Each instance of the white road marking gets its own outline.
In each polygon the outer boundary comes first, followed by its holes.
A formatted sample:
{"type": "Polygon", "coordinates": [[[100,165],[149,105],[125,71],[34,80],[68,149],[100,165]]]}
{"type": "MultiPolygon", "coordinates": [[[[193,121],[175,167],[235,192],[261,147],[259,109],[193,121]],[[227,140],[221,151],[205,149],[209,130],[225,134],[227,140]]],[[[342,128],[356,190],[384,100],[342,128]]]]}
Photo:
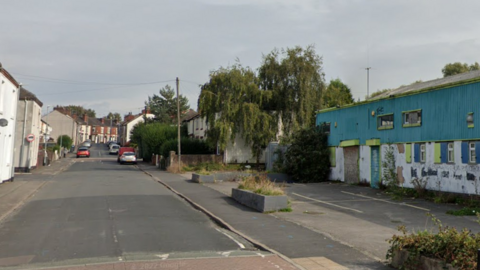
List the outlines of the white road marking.
{"type": "Polygon", "coordinates": [[[344,209],[360,213],[362,213],[364,212],[356,209],[341,206],[334,204],[319,200],[304,196],[296,193],[291,193],[294,195],[307,199],[317,202],[325,204],[336,207],[343,209],[344,209]]]}
{"type": "Polygon", "coordinates": [[[231,253],[231,251],[227,252],[222,252],[221,255],[225,257],[229,257],[229,256],[231,253]]]}
{"type": "Polygon", "coordinates": [[[344,191],[340,191],[343,193],[347,194],[361,197],[366,198],[372,199],[373,200],[380,201],[388,203],[397,205],[401,205],[410,207],[421,210],[429,212],[431,210],[424,208],[408,204],[404,203],[398,203],[386,200],[376,198],[364,195],[352,193],[344,191]]]}
{"type": "Polygon", "coordinates": [[[162,260],[166,260],[169,256],[169,254],[161,254],[157,255],[154,256],[161,258],[162,260]]]}
{"type": "Polygon", "coordinates": [[[245,249],[245,246],[241,243],[235,239],[231,236],[222,231],[217,228],[215,229],[229,238],[237,244],[241,249],[245,249]]]}
{"type": "Polygon", "coordinates": [[[118,257],[119,262],[120,261],[123,261],[123,258],[122,257],[118,257]]]}
{"type": "Polygon", "coordinates": [[[260,253],[255,253],[258,255],[263,258],[265,258],[265,255],[264,255],[260,253]]]}

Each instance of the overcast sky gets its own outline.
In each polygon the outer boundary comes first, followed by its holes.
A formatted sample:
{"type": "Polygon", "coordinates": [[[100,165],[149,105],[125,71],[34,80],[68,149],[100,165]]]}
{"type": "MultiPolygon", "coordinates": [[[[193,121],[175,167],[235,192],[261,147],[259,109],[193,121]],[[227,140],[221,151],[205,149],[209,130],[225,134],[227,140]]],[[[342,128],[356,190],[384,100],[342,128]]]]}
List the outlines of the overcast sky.
{"type": "Polygon", "coordinates": [[[420,80],[425,81],[442,77],[441,69],[447,63],[460,61],[470,64],[480,60],[480,0],[453,1],[449,0],[422,1],[414,0],[323,1],[318,0],[116,0],[0,0],[0,62],[20,82],[40,99],[45,105],[81,105],[95,110],[101,117],[111,111],[123,114],[140,112],[145,100],[167,84],[175,85],[174,79],[179,76],[181,92],[189,98],[191,107],[196,110],[200,84],[207,82],[210,71],[234,63],[237,57],[243,65],[258,69],[263,55],[275,48],[315,45],[317,53],[323,58],[326,81],[339,78],[351,87],[355,99],[364,99],[367,89],[365,67],[370,66],[370,92],[386,88],[394,88],[420,80]]]}

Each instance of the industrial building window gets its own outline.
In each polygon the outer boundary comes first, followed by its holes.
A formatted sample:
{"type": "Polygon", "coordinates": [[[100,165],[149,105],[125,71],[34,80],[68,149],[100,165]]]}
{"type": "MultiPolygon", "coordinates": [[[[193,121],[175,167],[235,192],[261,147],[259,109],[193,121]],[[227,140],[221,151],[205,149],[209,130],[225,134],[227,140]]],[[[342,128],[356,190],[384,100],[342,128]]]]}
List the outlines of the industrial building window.
{"type": "Polygon", "coordinates": [[[448,143],[448,163],[454,163],[454,144],[452,143],[448,143]]]}
{"type": "Polygon", "coordinates": [[[386,115],[379,115],[377,118],[377,129],[380,130],[389,129],[393,129],[394,126],[393,125],[394,119],[393,114],[388,114],[386,115]]]}
{"type": "Polygon", "coordinates": [[[326,134],[330,134],[330,129],[331,123],[323,122],[320,126],[320,130],[321,132],[326,134]]]}
{"type": "Polygon", "coordinates": [[[420,110],[416,110],[412,111],[408,111],[402,112],[403,123],[403,127],[412,127],[421,126],[422,121],[422,111],[420,110]]]}
{"type": "Polygon", "coordinates": [[[475,146],[476,146],[475,142],[470,142],[469,145],[469,163],[476,163],[476,150],[475,146]]]}
{"type": "Polygon", "coordinates": [[[426,145],[424,144],[420,144],[420,162],[425,162],[426,160],[426,145]]]}

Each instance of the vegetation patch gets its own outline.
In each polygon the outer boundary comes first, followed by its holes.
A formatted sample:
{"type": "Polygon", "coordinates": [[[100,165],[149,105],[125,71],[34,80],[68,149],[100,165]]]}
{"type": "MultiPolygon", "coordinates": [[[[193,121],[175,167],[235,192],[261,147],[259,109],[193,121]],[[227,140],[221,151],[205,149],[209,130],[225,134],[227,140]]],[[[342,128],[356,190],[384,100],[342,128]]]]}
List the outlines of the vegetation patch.
{"type": "Polygon", "coordinates": [[[239,164],[234,164],[212,163],[198,163],[200,164],[192,165],[188,165],[183,167],[183,170],[189,172],[196,172],[200,174],[204,174],[216,171],[240,171],[243,167],[239,164]]]}
{"type": "Polygon", "coordinates": [[[392,259],[396,251],[408,250],[408,257],[402,269],[416,269],[419,263],[418,258],[423,256],[444,261],[444,262],[460,269],[472,270],[477,269],[477,251],[480,244],[480,233],[474,234],[468,229],[464,229],[460,231],[453,227],[443,226],[440,221],[431,214],[426,214],[431,217],[438,230],[437,234],[426,230],[410,233],[408,233],[405,226],[400,226],[399,231],[403,234],[394,236],[388,241],[391,245],[387,253],[387,259],[392,259]]]}
{"type": "Polygon", "coordinates": [[[476,208],[464,207],[464,208],[457,210],[450,210],[445,213],[456,216],[474,216],[478,214],[476,213],[480,213],[480,208],[476,208]]]}
{"type": "Polygon", "coordinates": [[[279,186],[274,183],[268,179],[266,174],[258,174],[260,175],[244,177],[240,183],[238,187],[239,189],[248,190],[253,192],[257,194],[268,196],[276,196],[285,195],[284,188],[283,186],[279,186]]]}

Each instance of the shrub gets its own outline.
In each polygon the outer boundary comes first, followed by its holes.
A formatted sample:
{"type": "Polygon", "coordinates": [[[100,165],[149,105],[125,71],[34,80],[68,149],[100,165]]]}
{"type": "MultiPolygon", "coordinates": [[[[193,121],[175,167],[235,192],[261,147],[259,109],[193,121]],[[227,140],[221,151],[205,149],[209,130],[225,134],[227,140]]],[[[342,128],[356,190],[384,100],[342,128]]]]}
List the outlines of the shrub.
{"type": "MultiPolygon", "coordinates": [[[[203,141],[197,139],[185,138],[181,138],[181,154],[214,154],[214,151],[203,141]]],[[[159,153],[165,157],[169,156],[169,151],[173,151],[177,152],[178,148],[178,139],[171,139],[164,142],[159,149],[159,153]]]]}
{"type": "Polygon", "coordinates": [[[418,263],[417,258],[421,255],[432,258],[442,260],[446,263],[451,264],[455,267],[462,269],[472,270],[477,269],[477,250],[480,246],[480,233],[473,234],[467,228],[460,231],[453,227],[443,226],[440,221],[430,214],[429,215],[438,229],[438,233],[433,233],[429,231],[425,230],[408,234],[404,225],[398,228],[402,235],[395,235],[388,241],[391,245],[387,253],[387,259],[392,258],[395,251],[402,250],[407,250],[409,254],[406,262],[403,267],[406,269],[415,269],[418,263]]]}
{"type": "Polygon", "coordinates": [[[240,183],[238,189],[249,190],[257,194],[269,196],[274,196],[285,195],[283,187],[276,186],[274,182],[270,181],[265,174],[260,174],[260,175],[244,177],[240,183]]]}
{"type": "Polygon", "coordinates": [[[285,172],[291,175],[292,179],[298,182],[319,182],[328,180],[328,178],[330,171],[330,152],[328,148],[327,135],[317,127],[309,127],[293,134],[291,144],[286,151],[285,156],[285,172]]]}
{"type": "Polygon", "coordinates": [[[137,145],[139,149],[140,154],[145,161],[150,161],[153,153],[157,154],[162,144],[169,140],[174,139],[177,135],[177,127],[165,124],[156,123],[152,123],[148,124],[140,123],[135,126],[131,133],[131,143],[137,145]]]}
{"type": "Polygon", "coordinates": [[[241,165],[237,164],[232,164],[214,163],[210,162],[208,163],[201,163],[194,165],[188,165],[183,167],[184,172],[185,171],[203,172],[220,171],[238,171],[242,169],[241,165]]]}
{"type": "Polygon", "coordinates": [[[60,147],[60,141],[61,143],[61,147],[68,149],[70,149],[72,145],[73,141],[68,135],[62,135],[57,138],[57,143],[60,147]]]}

